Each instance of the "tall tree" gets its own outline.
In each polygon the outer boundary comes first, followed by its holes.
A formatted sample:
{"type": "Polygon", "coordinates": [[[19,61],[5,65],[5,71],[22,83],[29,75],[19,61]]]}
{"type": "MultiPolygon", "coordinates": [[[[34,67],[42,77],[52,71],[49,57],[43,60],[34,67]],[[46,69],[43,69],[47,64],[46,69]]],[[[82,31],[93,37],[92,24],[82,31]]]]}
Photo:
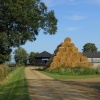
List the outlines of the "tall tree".
{"type": "Polygon", "coordinates": [[[82,48],[83,52],[97,52],[97,48],[95,44],[93,43],[87,43],[83,46],[83,50],[82,48]]]}
{"type": "Polygon", "coordinates": [[[40,30],[42,29],[44,33],[45,34],[49,33],[51,35],[56,33],[57,29],[57,20],[56,18],[53,10],[48,12],[47,9],[46,5],[40,0],[0,0],[0,59],[1,63],[7,60],[8,60],[6,56],[7,56],[11,53],[12,49],[12,47],[17,47],[26,43],[27,40],[32,41],[34,41],[36,39],[36,35],[38,35],[40,30]]]}
{"type": "Polygon", "coordinates": [[[28,58],[28,54],[25,49],[21,48],[23,47],[17,47],[19,48],[15,50],[14,53],[15,54],[14,57],[16,64],[26,65],[28,58]]]}
{"type": "Polygon", "coordinates": [[[29,56],[29,60],[28,58],[30,64],[33,64],[35,59],[35,56],[39,53],[37,52],[31,52],[29,56]]]}

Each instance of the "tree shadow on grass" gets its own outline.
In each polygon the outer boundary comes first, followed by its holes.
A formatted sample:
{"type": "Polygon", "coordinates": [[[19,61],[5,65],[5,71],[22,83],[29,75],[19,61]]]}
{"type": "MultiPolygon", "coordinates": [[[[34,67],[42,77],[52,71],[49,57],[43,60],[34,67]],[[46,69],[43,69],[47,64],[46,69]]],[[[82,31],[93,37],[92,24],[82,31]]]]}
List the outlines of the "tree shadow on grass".
{"type": "Polygon", "coordinates": [[[28,91],[28,87],[26,83],[26,80],[23,79],[23,80],[16,81],[11,83],[2,85],[0,88],[0,100],[30,100],[28,91]]]}

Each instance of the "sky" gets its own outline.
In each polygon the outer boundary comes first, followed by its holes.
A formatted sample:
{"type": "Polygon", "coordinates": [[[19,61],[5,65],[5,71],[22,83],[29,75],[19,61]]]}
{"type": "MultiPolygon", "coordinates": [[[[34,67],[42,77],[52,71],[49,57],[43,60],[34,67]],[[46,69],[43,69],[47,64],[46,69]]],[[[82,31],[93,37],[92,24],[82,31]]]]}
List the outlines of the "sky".
{"type": "Polygon", "coordinates": [[[24,45],[22,46],[28,53],[33,52],[37,52],[42,53],[40,52],[46,51],[52,54],[57,47],[57,45],[58,45],[63,42],[65,38],[70,37],[72,41],[72,44],[73,42],[78,49],[80,53],[81,51],[82,53],[83,46],[87,43],[94,43],[100,52],[100,0],[42,0],[48,8],[48,11],[54,10],[56,18],[58,19],[58,23],[57,25],[58,29],[55,35],[48,35],[50,34],[44,35],[41,31],[37,37],[36,41],[32,42],[28,42],[24,45]]]}

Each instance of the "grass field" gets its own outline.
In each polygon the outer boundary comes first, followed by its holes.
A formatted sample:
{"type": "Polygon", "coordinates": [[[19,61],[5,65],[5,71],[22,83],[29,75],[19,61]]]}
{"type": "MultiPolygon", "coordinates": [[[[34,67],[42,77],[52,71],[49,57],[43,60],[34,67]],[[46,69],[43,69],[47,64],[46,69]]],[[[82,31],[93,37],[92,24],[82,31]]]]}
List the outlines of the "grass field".
{"type": "Polygon", "coordinates": [[[1,85],[0,90],[0,100],[30,100],[28,89],[27,80],[26,82],[24,71],[25,67],[19,67],[11,73],[5,80],[3,84],[1,85]]]}
{"type": "Polygon", "coordinates": [[[55,79],[76,79],[89,78],[93,78],[100,77],[100,75],[81,75],[83,76],[79,75],[81,76],[77,75],[76,76],[70,75],[61,75],[57,73],[50,73],[46,71],[40,71],[43,73],[55,79]]]}

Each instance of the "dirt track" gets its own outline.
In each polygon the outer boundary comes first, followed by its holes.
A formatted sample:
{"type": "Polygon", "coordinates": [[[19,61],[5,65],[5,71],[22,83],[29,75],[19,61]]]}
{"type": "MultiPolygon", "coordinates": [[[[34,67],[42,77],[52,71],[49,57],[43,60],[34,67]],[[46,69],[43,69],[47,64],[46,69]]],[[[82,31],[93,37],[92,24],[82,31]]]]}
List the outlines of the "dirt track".
{"type": "Polygon", "coordinates": [[[25,70],[25,74],[28,82],[30,95],[31,96],[31,100],[100,100],[99,96],[98,98],[95,98],[95,96],[90,96],[85,93],[86,92],[81,91],[81,88],[78,87],[77,89],[75,86],[76,83],[75,83],[71,81],[61,81],[63,82],[55,80],[54,79],[43,74],[38,71],[35,70],[31,67],[27,67],[25,70]]]}

